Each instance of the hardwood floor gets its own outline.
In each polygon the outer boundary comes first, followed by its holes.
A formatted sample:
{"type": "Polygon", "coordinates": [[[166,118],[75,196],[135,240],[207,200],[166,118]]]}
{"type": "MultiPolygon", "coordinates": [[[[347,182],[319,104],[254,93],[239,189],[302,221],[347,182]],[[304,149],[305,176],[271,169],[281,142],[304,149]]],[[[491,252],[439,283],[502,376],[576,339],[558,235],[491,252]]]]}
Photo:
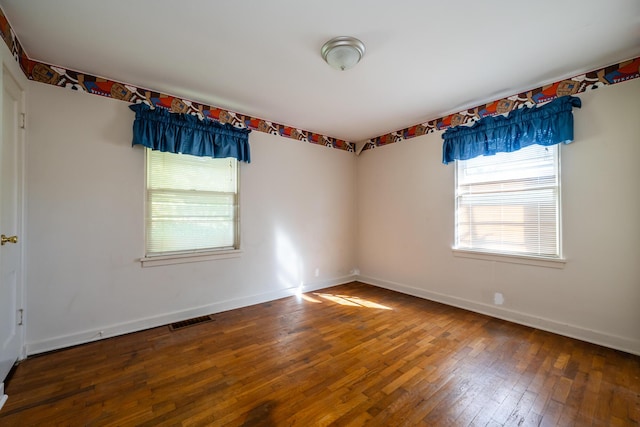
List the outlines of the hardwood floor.
{"type": "Polygon", "coordinates": [[[29,358],[19,365],[7,387],[8,401],[0,413],[1,426],[47,425],[135,426],[183,425],[277,426],[356,425],[387,426],[417,425],[434,426],[574,426],[640,426],[640,361],[639,357],[359,283],[354,283],[214,315],[213,321],[174,331],[161,327],[29,358]]]}

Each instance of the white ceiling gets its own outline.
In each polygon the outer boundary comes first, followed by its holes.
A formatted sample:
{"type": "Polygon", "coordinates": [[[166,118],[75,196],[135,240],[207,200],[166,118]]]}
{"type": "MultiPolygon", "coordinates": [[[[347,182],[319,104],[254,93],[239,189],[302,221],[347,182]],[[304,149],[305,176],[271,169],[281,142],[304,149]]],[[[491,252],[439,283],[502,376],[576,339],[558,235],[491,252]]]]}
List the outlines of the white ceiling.
{"type": "Polygon", "coordinates": [[[214,1],[210,0],[0,0],[2,7],[25,50],[32,59],[104,77],[353,142],[361,141],[608,65],[640,56],[640,0],[462,0],[454,1],[414,0],[325,0],[321,1],[263,0],[214,1]],[[361,63],[344,72],[332,69],[321,59],[320,50],[325,41],[341,34],[360,38],[368,49],[361,63]]]}

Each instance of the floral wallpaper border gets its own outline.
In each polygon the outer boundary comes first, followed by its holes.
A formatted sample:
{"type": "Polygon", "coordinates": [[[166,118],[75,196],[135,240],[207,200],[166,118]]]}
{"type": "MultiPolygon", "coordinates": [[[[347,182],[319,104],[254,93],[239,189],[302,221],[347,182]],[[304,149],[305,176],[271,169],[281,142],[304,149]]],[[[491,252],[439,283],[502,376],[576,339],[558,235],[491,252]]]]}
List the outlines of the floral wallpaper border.
{"type": "Polygon", "coordinates": [[[487,116],[507,113],[514,109],[546,102],[565,95],[572,95],[603,86],[611,85],[640,77],[640,57],[636,58],[557,82],[485,104],[463,111],[390,133],[376,137],[366,141],[362,150],[372,149],[381,146],[398,142],[425,134],[472,122],[487,116]]]}
{"type": "MultiPolygon", "coordinates": [[[[151,106],[168,109],[174,112],[191,114],[240,127],[351,152],[355,152],[355,143],[346,141],[254,117],[158,92],[33,60],[28,57],[5,16],[4,12],[0,7],[0,35],[25,74],[31,80],[134,103],[146,103],[151,106]]],[[[640,57],[639,57],[537,88],[453,114],[376,137],[364,142],[362,151],[402,141],[407,139],[475,121],[486,116],[507,113],[514,109],[546,102],[565,95],[572,95],[603,86],[615,84],[640,77],[640,57]]]]}
{"type": "Polygon", "coordinates": [[[0,7],[0,34],[14,57],[27,77],[31,80],[116,99],[133,103],[145,103],[151,106],[168,109],[173,112],[191,114],[225,123],[229,123],[236,127],[249,129],[351,152],[355,152],[355,144],[328,136],[292,127],[201,103],[119,82],[33,60],[29,58],[10,25],[3,11],[0,7]]]}

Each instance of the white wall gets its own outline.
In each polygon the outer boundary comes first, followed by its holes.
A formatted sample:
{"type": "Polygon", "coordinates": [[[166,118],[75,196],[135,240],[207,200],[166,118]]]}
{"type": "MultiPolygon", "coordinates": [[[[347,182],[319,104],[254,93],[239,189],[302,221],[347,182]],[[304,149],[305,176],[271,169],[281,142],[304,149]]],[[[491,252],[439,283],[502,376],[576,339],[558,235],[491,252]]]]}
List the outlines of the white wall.
{"type": "Polygon", "coordinates": [[[137,260],[143,255],[143,151],[130,145],[133,114],[123,102],[31,82],[29,87],[27,145],[26,292],[27,352],[31,354],[99,338],[99,331],[108,336],[284,296],[301,283],[313,289],[351,280],[353,267],[358,266],[363,281],[505,318],[640,354],[640,201],[638,160],[640,153],[640,79],[582,94],[583,108],[575,110],[577,142],[562,148],[562,168],[565,269],[555,269],[453,257],[453,166],[441,165],[441,138],[439,132],[364,152],[360,156],[257,132],[251,133],[252,163],[241,168],[242,257],[170,266],[142,268],[137,260]],[[506,301],[501,307],[493,304],[494,292],[503,292],[506,301]]]}
{"type": "Polygon", "coordinates": [[[454,232],[454,166],[441,164],[441,132],[363,152],[358,159],[358,211],[357,260],[362,280],[369,283],[444,302],[640,354],[640,166],[640,78],[579,95],[583,102],[583,109],[574,109],[575,125],[575,142],[562,148],[563,246],[567,262],[564,269],[557,269],[453,257],[451,250],[454,232]],[[494,292],[501,292],[505,299],[504,306],[493,305],[494,292]]]}
{"type": "Polygon", "coordinates": [[[138,260],[143,254],[143,208],[144,170],[143,149],[131,147],[132,114],[127,103],[31,82],[28,98],[27,161],[27,229],[26,290],[27,352],[31,354],[98,338],[101,331],[108,336],[285,296],[302,283],[311,289],[350,281],[355,262],[355,198],[356,158],[353,154],[257,132],[250,133],[252,164],[241,164],[241,230],[243,254],[236,258],[168,266],[142,268],[138,260]]]}

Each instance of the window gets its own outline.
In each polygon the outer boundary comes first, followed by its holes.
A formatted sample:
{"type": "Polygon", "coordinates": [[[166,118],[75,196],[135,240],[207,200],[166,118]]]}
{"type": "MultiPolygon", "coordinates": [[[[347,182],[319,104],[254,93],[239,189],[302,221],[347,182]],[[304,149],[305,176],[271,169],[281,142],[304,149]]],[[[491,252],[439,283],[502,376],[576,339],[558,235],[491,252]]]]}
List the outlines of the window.
{"type": "Polygon", "coordinates": [[[559,154],[558,145],[548,146],[532,145],[517,151],[456,161],[456,222],[455,249],[510,255],[556,259],[561,258],[560,235],[560,217],[559,154]]]}
{"type": "Polygon", "coordinates": [[[239,245],[238,230],[238,168],[236,158],[214,158],[168,153],[147,149],[146,210],[146,257],[207,252],[238,249],[239,245]]]}

